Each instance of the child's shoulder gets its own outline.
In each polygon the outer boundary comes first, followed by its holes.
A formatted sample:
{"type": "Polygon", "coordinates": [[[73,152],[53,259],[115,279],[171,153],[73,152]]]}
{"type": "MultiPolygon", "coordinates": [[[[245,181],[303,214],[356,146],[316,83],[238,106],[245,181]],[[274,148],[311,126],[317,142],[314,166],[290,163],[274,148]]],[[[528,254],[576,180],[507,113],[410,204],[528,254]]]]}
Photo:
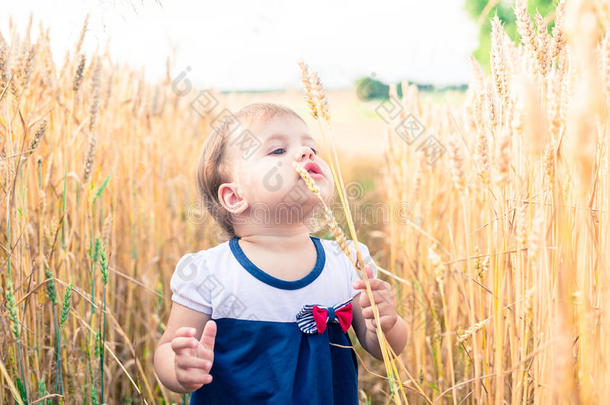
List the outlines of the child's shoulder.
{"type": "MultiPolygon", "coordinates": [[[[326,243],[334,245],[339,245],[337,241],[334,239],[319,239],[326,243]]],[[[350,239],[346,239],[346,244],[352,249],[354,249],[354,241],[350,239]]],[[[358,240],[358,246],[362,249],[367,249],[368,251],[368,246],[362,242],[358,240]]]]}
{"type": "MultiPolygon", "coordinates": [[[[337,241],[333,239],[324,239],[320,238],[321,243],[328,247],[342,251],[341,247],[337,241]]],[[[346,240],[346,244],[349,250],[352,254],[355,254],[356,250],[354,241],[350,239],[346,240]]],[[[367,245],[360,241],[358,241],[358,248],[361,253],[366,252],[366,254],[369,254],[369,250],[367,245]]]]}
{"type": "Polygon", "coordinates": [[[201,249],[197,251],[193,251],[187,252],[180,256],[175,266],[173,277],[173,280],[177,278],[180,280],[191,281],[198,276],[206,276],[210,271],[210,263],[214,263],[217,259],[226,255],[229,249],[227,241],[208,248],[201,249]]]}
{"type": "MultiPolygon", "coordinates": [[[[351,262],[337,241],[333,239],[320,239],[322,243],[332,255],[331,257],[335,257],[346,265],[351,269],[353,266],[351,262]]],[[[377,270],[374,260],[372,258],[367,245],[360,241],[358,241],[358,249],[364,262],[364,264],[372,269],[376,278],[377,270]]],[[[355,241],[351,240],[346,240],[346,245],[352,257],[355,261],[356,255],[355,241]]]]}
{"type": "Polygon", "coordinates": [[[224,265],[218,261],[226,256],[226,249],[228,249],[228,242],[224,242],[213,247],[185,253],[178,260],[170,280],[170,287],[173,293],[172,300],[177,302],[192,309],[209,314],[212,314],[212,298],[211,294],[214,287],[220,285],[218,277],[220,274],[214,271],[216,267],[224,265]]]}
{"type": "Polygon", "coordinates": [[[192,258],[196,258],[200,260],[204,260],[219,255],[225,254],[229,249],[230,240],[225,241],[209,247],[194,251],[187,252],[182,255],[179,260],[190,257],[192,258]]]}

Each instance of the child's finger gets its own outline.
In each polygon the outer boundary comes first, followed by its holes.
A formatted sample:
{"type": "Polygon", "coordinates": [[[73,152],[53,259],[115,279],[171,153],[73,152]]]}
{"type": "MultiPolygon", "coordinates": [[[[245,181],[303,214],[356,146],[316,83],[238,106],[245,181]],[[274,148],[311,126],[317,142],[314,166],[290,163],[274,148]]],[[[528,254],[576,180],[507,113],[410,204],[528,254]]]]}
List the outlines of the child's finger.
{"type": "Polygon", "coordinates": [[[197,341],[197,340],[192,337],[176,337],[178,338],[174,338],[171,342],[171,346],[173,350],[173,351],[177,353],[187,349],[192,349],[196,347],[198,342],[197,341]]]}
{"type": "MultiPolygon", "coordinates": [[[[371,303],[368,294],[364,293],[362,293],[360,299],[360,304],[361,308],[371,306],[371,303]]],[[[377,304],[381,303],[386,301],[386,300],[385,296],[378,291],[373,291],[373,295],[374,301],[377,304]]]]}
{"type": "MultiPolygon", "coordinates": [[[[379,279],[372,278],[368,280],[372,290],[386,289],[387,288],[386,284],[388,284],[384,281],[379,279]]],[[[364,280],[356,280],[353,284],[353,288],[358,289],[364,289],[366,285],[364,280]]]]}
{"type": "Polygon", "coordinates": [[[382,330],[390,330],[397,322],[397,316],[393,315],[386,315],[388,316],[384,316],[380,317],[380,322],[382,330]]]}
{"type": "MultiPolygon", "coordinates": [[[[390,312],[393,308],[392,304],[386,302],[382,302],[378,304],[377,305],[377,309],[380,317],[384,316],[385,313],[390,312]]],[[[364,308],[362,308],[362,317],[366,319],[368,318],[373,319],[374,319],[374,315],[372,306],[368,306],[364,308]]]]}
{"type": "Polygon", "coordinates": [[[175,333],[175,337],[188,337],[195,336],[196,330],[195,328],[191,327],[181,327],[177,329],[175,333]]]}
{"type": "Polygon", "coordinates": [[[212,376],[204,371],[196,369],[178,369],[176,373],[176,377],[181,384],[191,390],[196,390],[204,384],[211,382],[212,376]]]}
{"type": "Polygon", "coordinates": [[[211,362],[207,359],[190,356],[178,356],[176,359],[176,364],[183,369],[191,368],[200,369],[205,371],[209,371],[211,364],[211,362]]]}
{"type": "Polygon", "coordinates": [[[217,328],[216,322],[210,319],[206,324],[203,331],[200,341],[203,346],[213,351],[214,347],[217,328]]]}

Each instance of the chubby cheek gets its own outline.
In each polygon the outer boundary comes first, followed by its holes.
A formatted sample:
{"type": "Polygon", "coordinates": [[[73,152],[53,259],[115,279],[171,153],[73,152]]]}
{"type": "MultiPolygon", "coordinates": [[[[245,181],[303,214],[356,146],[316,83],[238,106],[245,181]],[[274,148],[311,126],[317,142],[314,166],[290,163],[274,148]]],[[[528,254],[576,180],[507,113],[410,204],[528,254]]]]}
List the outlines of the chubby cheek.
{"type": "Polygon", "coordinates": [[[332,172],[330,168],[327,163],[323,160],[319,160],[321,161],[318,163],[326,178],[332,182],[333,181],[333,177],[332,172]]]}
{"type": "Polygon", "coordinates": [[[284,167],[287,166],[283,163],[276,163],[271,165],[267,165],[253,172],[252,175],[253,179],[261,189],[262,192],[275,194],[284,192],[294,185],[294,179],[297,173],[292,168],[284,167]]]}
{"type": "Polygon", "coordinates": [[[321,184],[320,187],[321,193],[323,197],[328,204],[334,195],[335,188],[334,187],[334,183],[332,177],[330,177],[324,182],[323,187],[321,184]]]}
{"type": "Polygon", "coordinates": [[[333,177],[332,172],[325,162],[323,162],[323,167],[321,164],[321,168],[325,175],[325,182],[324,180],[325,186],[324,188],[326,191],[325,197],[331,198],[334,194],[334,181],[333,177]]]}

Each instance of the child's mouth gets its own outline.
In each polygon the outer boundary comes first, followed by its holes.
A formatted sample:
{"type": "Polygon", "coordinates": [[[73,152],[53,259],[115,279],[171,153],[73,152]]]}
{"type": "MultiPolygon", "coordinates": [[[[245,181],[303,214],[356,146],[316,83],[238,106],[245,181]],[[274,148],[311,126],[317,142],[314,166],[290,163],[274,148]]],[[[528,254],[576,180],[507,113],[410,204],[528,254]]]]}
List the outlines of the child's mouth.
{"type": "Polygon", "coordinates": [[[312,179],[316,180],[317,179],[322,179],[325,177],[321,174],[316,173],[314,172],[308,171],[308,172],[312,178],[312,179]]]}
{"type": "Polygon", "coordinates": [[[316,163],[313,162],[309,162],[304,165],[304,168],[312,178],[313,179],[323,179],[324,177],[322,170],[320,168],[316,163]]]}

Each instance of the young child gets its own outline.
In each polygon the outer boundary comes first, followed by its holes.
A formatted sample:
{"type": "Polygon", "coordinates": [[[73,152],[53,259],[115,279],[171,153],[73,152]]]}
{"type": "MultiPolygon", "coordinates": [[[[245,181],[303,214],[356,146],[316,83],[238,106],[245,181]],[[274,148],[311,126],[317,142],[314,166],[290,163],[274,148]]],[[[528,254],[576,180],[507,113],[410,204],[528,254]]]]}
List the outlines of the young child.
{"type": "MultiPolygon", "coordinates": [[[[382,360],[371,303],[353,265],[335,242],[311,236],[310,221],[320,202],[292,166],[294,161],[308,170],[326,202],[333,196],[334,184],[330,168],[317,153],[317,147],[303,119],[291,109],[276,104],[258,103],[246,106],[216,128],[203,145],[197,176],[199,190],[208,210],[229,237],[227,241],[211,248],[185,254],[178,262],[170,282],[173,302],[166,329],[155,351],[154,364],[159,380],[172,391],[190,394],[190,404],[358,404],[358,365],[347,331],[352,323],[359,342],[373,356],[382,360]]],[[[401,354],[407,339],[405,322],[396,313],[393,294],[389,284],[377,278],[377,270],[366,245],[359,243],[384,332],[394,351],[401,354]]],[[[354,241],[348,241],[349,246],[355,258],[354,241]]]]}

